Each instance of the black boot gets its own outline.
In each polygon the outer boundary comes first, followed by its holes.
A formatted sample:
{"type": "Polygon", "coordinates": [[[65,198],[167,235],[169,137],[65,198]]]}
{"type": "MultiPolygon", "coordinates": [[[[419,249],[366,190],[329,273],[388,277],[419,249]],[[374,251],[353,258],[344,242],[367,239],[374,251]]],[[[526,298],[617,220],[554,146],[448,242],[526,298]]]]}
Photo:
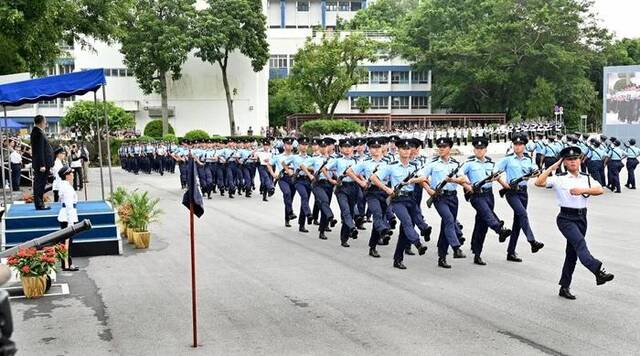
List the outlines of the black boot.
{"type": "Polygon", "coordinates": [[[451,265],[448,264],[446,260],[447,259],[443,257],[438,259],[438,266],[442,268],[449,269],[451,268],[451,265]]]}
{"type": "Polygon", "coordinates": [[[429,242],[430,240],[430,236],[432,231],[432,227],[430,226],[429,225],[426,229],[421,231],[421,235],[423,236],[425,242],[429,242]]]}
{"type": "Polygon", "coordinates": [[[270,197],[274,195],[275,191],[275,190],[276,189],[272,188],[268,190],[268,196],[270,197]]]}
{"type": "Polygon", "coordinates": [[[537,252],[544,247],[544,244],[541,242],[535,241],[535,240],[531,242],[530,241],[531,247],[532,254],[537,252]]]}
{"type": "Polygon", "coordinates": [[[507,254],[507,261],[516,262],[522,262],[522,259],[515,254],[515,253],[513,254],[507,254]]]}
{"type": "Polygon", "coordinates": [[[453,258],[456,259],[462,258],[466,258],[466,256],[459,247],[454,249],[453,258]]]}
{"type": "Polygon", "coordinates": [[[369,256],[376,258],[379,258],[380,256],[376,249],[377,248],[370,248],[369,251],[369,256]]]}
{"type": "Polygon", "coordinates": [[[291,225],[289,221],[291,221],[287,218],[285,218],[285,227],[291,227],[291,225]]]}
{"type": "Polygon", "coordinates": [[[571,290],[567,287],[561,287],[559,291],[559,296],[563,297],[570,300],[574,300],[577,298],[569,291],[571,290]]]}
{"type": "Polygon", "coordinates": [[[262,201],[268,201],[267,198],[267,192],[265,191],[263,191],[262,196],[262,198],[263,196],[262,201]]]}
{"type": "Polygon", "coordinates": [[[307,217],[307,225],[311,225],[313,224],[313,220],[312,216],[308,216],[310,217],[307,217]]]}
{"type": "Polygon", "coordinates": [[[425,254],[427,252],[428,248],[426,245],[422,245],[419,241],[417,244],[416,242],[416,246],[418,250],[418,254],[421,256],[425,254]]]}
{"type": "Polygon", "coordinates": [[[601,266],[595,274],[596,278],[596,283],[597,285],[601,285],[606,283],[614,279],[614,275],[606,272],[601,266]]]}
{"type": "Polygon", "coordinates": [[[355,228],[353,228],[350,233],[350,237],[353,239],[357,239],[358,237],[358,230],[355,228]]]}
{"type": "Polygon", "coordinates": [[[393,267],[396,268],[403,270],[408,268],[402,263],[404,262],[400,261],[394,260],[393,267]]]}
{"type": "Polygon", "coordinates": [[[393,231],[395,229],[397,224],[397,220],[396,218],[392,218],[391,220],[390,218],[389,225],[390,223],[390,227],[393,231]]]}
{"type": "Polygon", "coordinates": [[[310,231],[308,230],[302,225],[300,225],[299,228],[299,232],[306,233],[307,233],[310,231]]]}
{"type": "Polygon", "coordinates": [[[499,242],[501,243],[505,242],[508,237],[510,237],[511,233],[511,231],[510,229],[502,228],[499,232],[499,242]]]}
{"type": "Polygon", "coordinates": [[[485,266],[486,264],[480,256],[481,255],[475,255],[474,260],[474,264],[485,266]]]}
{"type": "Polygon", "coordinates": [[[319,239],[323,240],[327,240],[327,236],[325,235],[323,231],[322,230],[319,234],[319,239]]]}
{"type": "Polygon", "coordinates": [[[335,227],[338,221],[334,218],[332,218],[330,222],[330,226],[331,228],[335,227]]]}

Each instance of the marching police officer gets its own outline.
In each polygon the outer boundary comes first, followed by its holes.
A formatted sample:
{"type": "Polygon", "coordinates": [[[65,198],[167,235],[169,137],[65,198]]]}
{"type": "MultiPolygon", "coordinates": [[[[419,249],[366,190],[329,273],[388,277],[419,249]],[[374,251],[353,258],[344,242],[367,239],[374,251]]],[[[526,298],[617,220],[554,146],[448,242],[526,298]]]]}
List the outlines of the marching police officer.
{"type": "Polygon", "coordinates": [[[601,285],[614,279],[614,275],[606,272],[602,267],[602,262],[592,256],[587,246],[585,238],[587,227],[587,199],[591,196],[601,195],[603,191],[602,186],[588,175],[579,171],[581,151],[579,147],[568,147],[559,152],[562,160],[547,168],[536,180],[536,186],[543,187],[551,187],[555,188],[557,200],[560,206],[560,212],[556,220],[558,227],[563,235],[567,240],[567,246],[565,252],[565,259],[559,284],[560,284],[559,296],[572,300],[577,298],[570,292],[570,286],[577,259],[596,276],[596,285],[601,285]],[[564,162],[566,171],[554,177],[549,177],[552,171],[560,166],[564,162]]]}
{"type": "Polygon", "coordinates": [[[635,170],[638,164],[638,156],[640,156],[640,149],[634,145],[636,145],[636,139],[630,139],[626,148],[626,154],[627,158],[626,162],[626,166],[628,173],[627,183],[624,186],[630,189],[636,189],[635,174],[635,170]]]}
{"type": "Polygon", "coordinates": [[[469,200],[472,206],[476,210],[475,223],[472,235],[471,246],[471,250],[474,255],[474,263],[480,265],[487,265],[481,257],[484,241],[489,228],[498,233],[500,242],[504,242],[511,233],[511,230],[504,228],[504,222],[498,219],[494,211],[495,202],[492,187],[492,183],[496,178],[497,172],[493,172],[495,164],[490,158],[486,156],[488,141],[485,137],[476,137],[472,139],[472,144],[474,148],[474,156],[471,156],[463,165],[462,172],[468,179],[471,184],[465,183],[464,186],[466,194],[470,195],[469,200]]]}
{"type": "Polygon", "coordinates": [[[507,261],[520,262],[523,260],[516,255],[516,247],[521,228],[531,245],[532,253],[536,253],[545,246],[543,243],[536,241],[528,219],[528,215],[526,210],[528,202],[527,181],[528,178],[534,176],[536,172],[532,158],[525,151],[525,146],[528,141],[527,137],[523,135],[514,135],[512,139],[514,152],[497,163],[496,170],[505,172],[506,178],[506,182],[502,177],[498,178],[500,183],[506,191],[505,196],[508,203],[514,212],[512,231],[507,251],[507,261]]]}

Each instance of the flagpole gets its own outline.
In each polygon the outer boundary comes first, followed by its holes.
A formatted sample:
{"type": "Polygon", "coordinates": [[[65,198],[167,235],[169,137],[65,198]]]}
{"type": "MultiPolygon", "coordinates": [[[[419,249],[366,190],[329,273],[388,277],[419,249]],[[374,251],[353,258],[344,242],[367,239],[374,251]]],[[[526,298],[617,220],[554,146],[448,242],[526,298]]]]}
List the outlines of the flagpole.
{"type": "Polygon", "coordinates": [[[193,341],[193,347],[196,348],[197,346],[197,315],[196,292],[196,271],[195,266],[195,245],[194,222],[194,216],[193,201],[190,204],[190,239],[191,261],[191,273],[192,295],[192,307],[193,341]]]}
{"type": "MultiPolygon", "coordinates": [[[[190,224],[190,242],[191,264],[191,276],[192,298],[192,323],[193,343],[192,347],[197,348],[197,311],[196,288],[196,276],[195,253],[195,244],[194,221],[194,205],[191,193],[190,195],[190,205],[189,203],[190,214],[189,218],[190,224]]],[[[195,161],[192,171],[190,172],[191,176],[190,186],[189,189],[196,189],[195,178],[195,161]]],[[[190,159],[193,160],[191,152],[189,152],[190,159]]]]}

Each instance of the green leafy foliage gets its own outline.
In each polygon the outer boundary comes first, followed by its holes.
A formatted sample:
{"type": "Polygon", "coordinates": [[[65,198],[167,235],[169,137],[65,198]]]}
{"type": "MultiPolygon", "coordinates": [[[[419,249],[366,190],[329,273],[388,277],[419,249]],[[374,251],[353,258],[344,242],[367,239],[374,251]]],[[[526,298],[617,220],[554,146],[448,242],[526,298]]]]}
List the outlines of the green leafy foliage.
{"type": "Polygon", "coordinates": [[[239,52],[251,60],[252,69],[256,72],[262,71],[269,58],[268,44],[266,38],[266,18],[263,12],[261,1],[247,0],[207,0],[209,7],[198,12],[193,32],[196,51],[195,55],[204,61],[213,64],[218,64],[222,74],[227,103],[230,132],[232,136],[236,135],[236,127],[233,109],[232,91],[230,87],[227,75],[229,55],[234,52],[239,52]]]}
{"type": "Polygon", "coordinates": [[[359,110],[361,113],[365,113],[371,106],[371,104],[368,97],[364,97],[362,96],[357,98],[356,101],[356,106],[359,110]]]}
{"type": "Polygon", "coordinates": [[[167,83],[169,75],[174,80],[178,80],[181,76],[181,68],[192,48],[193,42],[190,33],[191,23],[195,15],[194,0],[134,0],[134,4],[123,22],[123,27],[119,37],[122,45],[121,51],[124,56],[125,65],[133,72],[140,87],[145,94],[158,93],[161,97],[163,130],[161,136],[169,133],[168,126],[168,102],[167,83]]]}
{"type": "Polygon", "coordinates": [[[178,138],[173,134],[168,134],[162,137],[162,141],[173,143],[178,143],[178,138]]]}
{"type": "Polygon", "coordinates": [[[184,137],[185,139],[192,140],[200,140],[209,139],[210,137],[208,133],[206,131],[197,129],[196,130],[192,130],[187,132],[184,137]]]}
{"type": "MultiPolygon", "coordinates": [[[[96,118],[102,128],[105,125],[104,112],[105,105],[101,102],[95,103],[92,101],[76,101],[67,111],[60,121],[61,126],[69,128],[77,127],[84,137],[91,136],[92,128],[95,128],[96,122],[96,118]]],[[[135,120],[133,116],[111,102],[106,102],[106,107],[109,124],[110,134],[120,130],[135,127],[135,120]]]]}
{"type": "Polygon", "coordinates": [[[369,5],[364,9],[357,12],[355,16],[350,21],[342,22],[340,28],[347,30],[393,32],[402,22],[409,12],[413,11],[418,7],[419,0],[378,0],[369,5]]]}
{"type": "Polygon", "coordinates": [[[318,120],[314,120],[304,123],[301,127],[301,131],[308,136],[314,136],[332,134],[343,134],[363,132],[364,128],[359,124],[350,120],[334,119],[322,119],[318,120]]]}
{"type": "MultiPolygon", "coordinates": [[[[162,120],[153,120],[148,122],[145,126],[144,131],[144,135],[156,138],[159,138],[163,137],[162,130],[162,120]]],[[[168,126],[168,130],[169,134],[175,134],[174,128],[169,124],[168,126]]]]}
{"type": "Polygon", "coordinates": [[[57,44],[78,42],[82,45],[86,44],[84,40],[86,36],[102,40],[110,40],[117,31],[116,25],[127,8],[127,2],[122,0],[106,0],[102,1],[88,0],[35,0],[33,1],[0,1],[0,52],[2,56],[0,63],[0,75],[28,71],[35,74],[43,74],[46,67],[52,64],[61,56],[67,56],[57,44]]]}
{"type": "Polygon", "coordinates": [[[324,35],[319,44],[309,39],[296,55],[296,60],[289,79],[293,89],[310,98],[316,106],[322,116],[327,117],[332,117],[338,104],[345,96],[348,90],[360,80],[367,73],[361,66],[364,60],[376,61],[375,55],[378,44],[360,34],[353,34],[343,38],[338,35],[324,35]]]}
{"type": "Polygon", "coordinates": [[[108,201],[113,205],[113,207],[117,209],[120,206],[126,202],[129,198],[130,193],[127,189],[121,186],[120,186],[112,193],[108,201]]]}
{"type": "Polygon", "coordinates": [[[548,118],[553,116],[553,110],[556,103],[555,95],[555,91],[549,82],[542,78],[538,78],[535,82],[535,86],[526,102],[526,116],[531,119],[540,118],[548,118]]]}
{"type": "Polygon", "coordinates": [[[131,205],[131,212],[128,219],[127,224],[136,231],[143,232],[148,231],[149,226],[151,223],[156,221],[163,212],[158,208],[159,200],[158,198],[153,199],[149,197],[148,192],[134,192],[129,195],[127,202],[131,205]]]}
{"type": "Polygon", "coordinates": [[[273,79],[269,81],[269,124],[274,127],[286,125],[286,116],[296,113],[314,113],[314,108],[312,100],[299,91],[294,89],[289,79],[273,79]]]}

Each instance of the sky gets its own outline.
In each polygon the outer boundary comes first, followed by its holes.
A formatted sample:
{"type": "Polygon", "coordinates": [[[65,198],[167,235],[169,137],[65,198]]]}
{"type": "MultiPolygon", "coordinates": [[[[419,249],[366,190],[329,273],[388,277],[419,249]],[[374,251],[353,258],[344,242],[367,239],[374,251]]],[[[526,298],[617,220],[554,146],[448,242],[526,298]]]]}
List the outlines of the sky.
{"type": "Polygon", "coordinates": [[[598,16],[602,21],[603,26],[615,33],[616,39],[629,38],[640,38],[640,0],[595,0],[594,9],[598,16]]]}

